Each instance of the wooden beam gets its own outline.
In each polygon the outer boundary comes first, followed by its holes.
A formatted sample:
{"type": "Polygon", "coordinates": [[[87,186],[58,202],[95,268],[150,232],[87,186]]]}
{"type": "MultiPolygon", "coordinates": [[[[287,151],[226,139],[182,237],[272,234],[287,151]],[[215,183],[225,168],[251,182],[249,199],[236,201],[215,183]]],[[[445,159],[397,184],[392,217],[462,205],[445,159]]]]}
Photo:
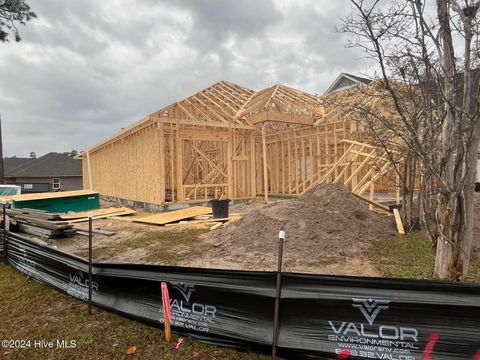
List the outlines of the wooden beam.
{"type": "MultiPolygon", "coordinates": [[[[231,128],[233,124],[226,122],[221,122],[197,121],[189,120],[178,118],[160,116],[155,120],[160,122],[177,124],[188,125],[204,126],[214,128],[219,128],[217,127],[226,128],[231,128]]],[[[258,130],[255,126],[246,124],[235,124],[235,128],[239,129],[243,129],[258,130]]]]}
{"type": "Polygon", "coordinates": [[[185,201],[184,195],[183,188],[183,147],[182,149],[183,140],[179,137],[180,131],[180,126],[181,125],[177,124],[176,139],[176,181],[177,197],[177,201],[185,201]]]}
{"type": "Polygon", "coordinates": [[[405,235],[405,232],[401,217],[398,209],[394,207],[393,212],[397,227],[397,229],[400,235],[405,235]]]}
{"type": "Polygon", "coordinates": [[[171,201],[174,202],[175,200],[175,170],[174,147],[173,136],[174,138],[173,129],[173,124],[170,124],[169,148],[170,152],[170,177],[171,185],[170,183],[171,193],[171,201]]]}
{"type": "Polygon", "coordinates": [[[354,193],[352,193],[354,196],[378,208],[390,213],[392,212],[389,208],[375,202],[369,200],[369,199],[362,196],[358,194],[354,193]]]}
{"type": "Polygon", "coordinates": [[[227,183],[228,183],[227,194],[228,198],[231,199],[235,198],[235,175],[233,165],[233,158],[234,146],[233,139],[234,135],[232,133],[230,139],[230,140],[227,144],[227,183]]]}
{"type": "Polygon", "coordinates": [[[223,171],[214,163],[213,163],[205,153],[200,150],[194,145],[192,143],[192,148],[209,163],[212,168],[213,168],[223,175],[223,176],[228,178],[228,175],[223,171]]]}
{"type": "MultiPolygon", "coordinates": [[[[372,181],[370,183],[370,200],[373,204],[374,201],[375,191],[375,182],[373,180],[373,174],[372,176],[372,181]]],[[[369,206],[369,210],[373,210],[373,206],[370,202],[369,206]]]]}
{"type": "Polygon", "coordinates": [[[314,121],[312,116],[308,115],[303,115],[283,113],[268,111],[264,111],[266,112],[261,112],[253,115],[247,118],[248,123],[253,125],[269,121],[270,122],[275,122],[295,124],[306,125],[313,126],[314,121]]]}
{"type": "Polygon", "coordinates": [[[158,154],[159,156],[158,162],[159,160],[159,175],[158,173],[159,179],[159,199],[162,204],[165,202],[165,165],[166,161],[165,149],[164,126],[166,125],[158,123],[157,139],[159,152],[158,154]]]}
{"type": "Polygon", "coordinates": [[[87,165],[88,173],[89,185],[89,189],[92,190],[93,190],[92,174],[91,171],[90,153],[90,151],[89,150],[86,151],[87,165]]]}
{"type": "Polygon", "coordinates": [[[253,133],[250,133],[249,137],[250,139],[250,175],[251,196],[254,197],[256,196],[256,148],[255,139],[253,133]]]}
{"type": "Polygon", "coordinates": [[[196,130],[186,129],[180,129],[180,138],[186,140],[209,141],[219,141],[228,142],[230,138],[230,134],[226,131],[214,131],[202,130],[194,129],[196,130]]]}
{"type": "Polygon", "coordinates": [[[267,158],[266,137],[266,132],[265,125],[263,125],[262,128],[262,145],[263,169],[264,189],[264,193],[265,203],[268,203],[268,175],[267,170],[268,172],[267,163],[267,158]]]}

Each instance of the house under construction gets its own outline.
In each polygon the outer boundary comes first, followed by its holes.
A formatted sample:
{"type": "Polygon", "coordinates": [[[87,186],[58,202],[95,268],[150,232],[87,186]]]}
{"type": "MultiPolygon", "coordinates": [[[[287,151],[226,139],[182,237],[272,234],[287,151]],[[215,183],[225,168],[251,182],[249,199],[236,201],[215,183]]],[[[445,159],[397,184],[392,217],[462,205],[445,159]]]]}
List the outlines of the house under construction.
{"type": "MultiPolygon", "coordinates": [[[[389,171],[389,164],[383,154],[362,139],[360,125],[343,114],[341,107],[326,104],[325,100],[330,94],[317,96],[279,85],[256,91],[225,81],[219,81],[204,90],[159,110],[82,153],[84,188],[95,190],[106,196],[152,204],[166,204],[175,202],[204,201],[215,198],[244,199],[273,195],[299,195],[320,182],[341,182],[360,195],[368,190],[371,183],[389,171]]],[[[345,80],[336,82],[345,87],[345,80]]]]}

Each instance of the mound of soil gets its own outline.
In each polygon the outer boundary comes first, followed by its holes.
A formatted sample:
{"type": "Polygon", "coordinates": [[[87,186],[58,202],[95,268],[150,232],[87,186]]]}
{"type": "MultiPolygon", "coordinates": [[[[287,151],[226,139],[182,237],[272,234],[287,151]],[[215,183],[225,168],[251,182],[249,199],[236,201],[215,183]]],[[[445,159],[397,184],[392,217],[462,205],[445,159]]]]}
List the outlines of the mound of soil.
{"type": "MultiPolygon", "coordinates": [[[[348,257],[360,253],[370,245],[372,240],[390,235],[395,235],[394,219],[368,210],[366,204],[357,198],[342,184],[321,184],[311,189],[303,195],[294,199],[275,202],[253,211],[242,219],[216,231],[210,232],[205,239],[216,247],[212,250],[216,255],[243,254],[255,253],[259,256],[276,253],[278,233],[282,226],[287,234],[284,245],[285,260],[291,259],[297,263],[313,259],[325,260],[331,257],[348,257]]],[[[209,256],[215,255],[210,252],[209,256]]]]}

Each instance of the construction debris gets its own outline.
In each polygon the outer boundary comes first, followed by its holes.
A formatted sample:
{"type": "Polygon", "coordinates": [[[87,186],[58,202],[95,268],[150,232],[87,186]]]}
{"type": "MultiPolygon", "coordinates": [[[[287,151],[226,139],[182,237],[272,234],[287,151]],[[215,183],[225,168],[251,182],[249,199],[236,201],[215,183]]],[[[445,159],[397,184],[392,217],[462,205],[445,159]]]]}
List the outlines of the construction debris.
{"type": "Polygon", "coordinates": [[[26,233],[44,238],[55,238],[72,236],[77,231],[67,222],[62,220],[59,214],[45,212],[41,210],[27,209],[8,209],[7,214],[16,221],[18,230],[26,233]]]}
{"type": "MultiPolygon", "coordinates": [[[[44,210],[30,209],[8,209],[7,213],[17,225],[17,229],[23,232],[43,238],[59,238],[72,236],[77,233],[81,235],[88,236],[88,232],[83,229],[74,228],[74,223],[88,221],[88,212],[70,213],[66,214],[50,213],[44,210]]],[[[100,209],[92,211],[93,219],[100,219],[117,216],[133,214],[136,212],[128,208],[109,208],[107,209],[100,209]]],[[[96,229],[92,229],[93,233],[108,236],[115,235],[115,232],[96,229]]]]}
{"type": "Polygon", "coordinates": [[[177,222],[181,220],[187,219],[202,215],[211,214],[213,210],[209,207],[193,206],[195,207],[191,207],[179,210],[171,211],[162,213],[158,213],[146,216],[139,218],[133,220],[136,222],[147,223],[157,225],[164,225],[170,223],[177,222]]]}
{"type": "Polygon", "coordinates": [[[404,227],[402,221],[399,211],[397,208],[394,208],[393,211],[397,227],[398,232],[400,235],[404,235],[405,233],[404,227]]]}

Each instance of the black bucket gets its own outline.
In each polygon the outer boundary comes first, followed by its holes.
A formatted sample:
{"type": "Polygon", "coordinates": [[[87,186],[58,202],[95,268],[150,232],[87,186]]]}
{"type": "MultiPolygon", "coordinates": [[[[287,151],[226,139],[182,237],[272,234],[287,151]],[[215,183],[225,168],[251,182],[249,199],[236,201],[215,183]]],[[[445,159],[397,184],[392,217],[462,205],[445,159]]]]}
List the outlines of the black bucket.
{"type": "Polygon", "coordinates": [[[227,200],[224,200],[215,199],[210,201],[212,208],[213,218],[228,218],[229,216],[229,204],[230,200],[226,199],[227,200]]]}

